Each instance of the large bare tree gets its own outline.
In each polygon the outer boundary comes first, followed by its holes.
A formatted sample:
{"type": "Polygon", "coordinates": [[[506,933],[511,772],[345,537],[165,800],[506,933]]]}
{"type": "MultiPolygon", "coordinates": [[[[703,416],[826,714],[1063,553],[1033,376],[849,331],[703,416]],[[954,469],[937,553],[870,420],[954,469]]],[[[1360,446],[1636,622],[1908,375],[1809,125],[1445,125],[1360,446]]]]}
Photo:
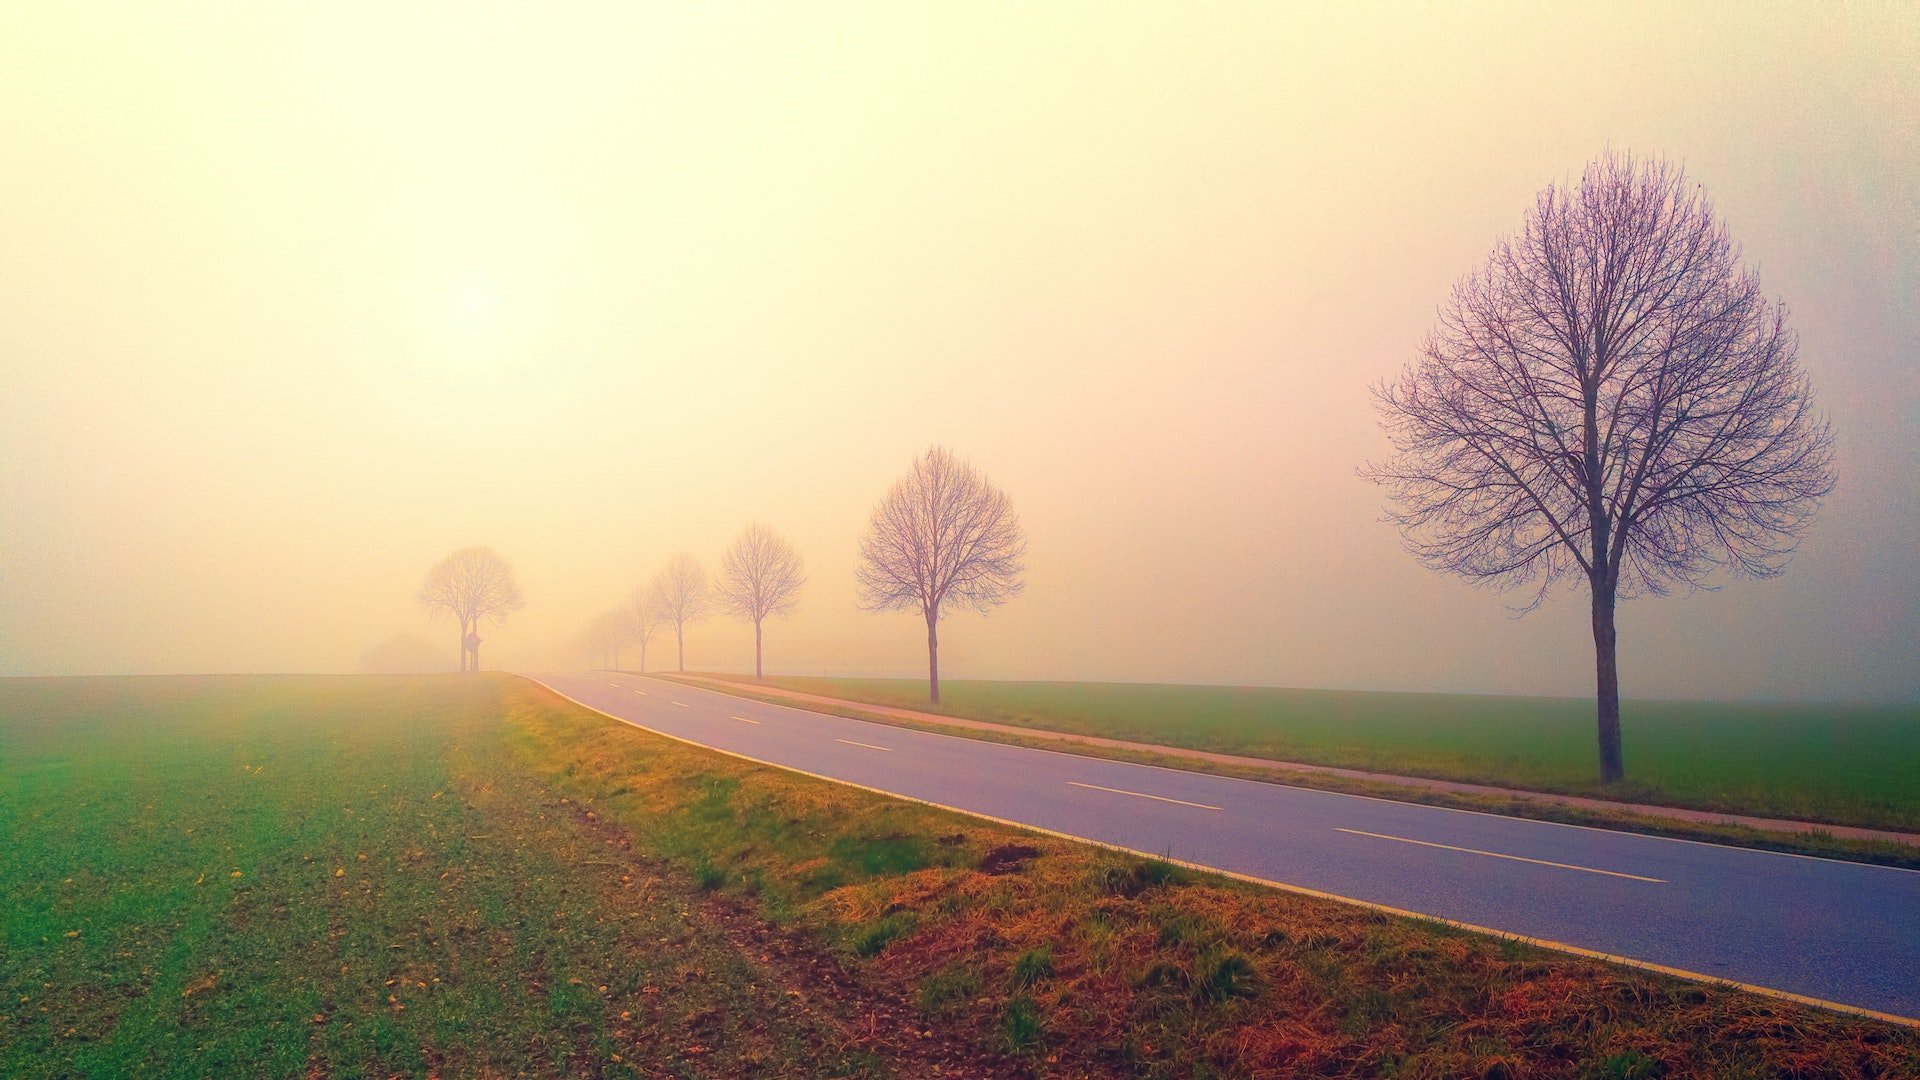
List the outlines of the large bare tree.
{"type": "Polygon", "coordinates": [[[684,672],[684,634],[686,626],[707,616],[711,610],[712,599],[706,572],[699,562],[686,552],[673,557],[655,578],[651,588],[657,594],[663,618],[675,626],[678,670],[684,672]]]}
{"type": "Polygon", "coordinates": [[[762,624],[766,618],[788,613],[796,603],[799,591],[806,581],[802,560],[790,542],[766,525],[756,522],[747,526],[722,557],[716,591],[720,605],[727,613],[753,623],[755,635],[755,679],[763,679],[762,624]]]}
{"type": "Polygon", "coordinates": [[[656,585],[636,586],[629,593],[625,615],[630,633],[640,646],[640,673],[646,673],[648,650],[651,639],[667,620],[664,610],[664,602],[656,585]]]}
{"type": "Polygon", "coordinates": [[[938,623],[944,612],[957,606],[986,613],[1021,592],[1025,546],[1024,532],[1007,496],[974,467],[938,445],[919,457],[873,510],[867,535],[861,540],[857,579],[862,605],[871,611],[918,610],[926,621],[930,702],[939,703],[938,623]]]}
{"type": "Polygon", "coordinates": [[[1557,184],[1540,192],[1519,236],[1499,241],[1485,267],[1458,283],[1416,359],[1398,379],[1375,388],[1376,405],[1395,454],[1361,471],[1386,489],[1407,545],[1426,565],[1495,587],[1535,585],[1530,611],[1563,579],[1584,584],[1590,596],[1596,667],[1599,774],[1607,784],[1623,778],[1615,621],[1617,599],[1703,586],[1716,568],[1759,578],[1779,574],[1819,501],[1834,485],[1831,427],[1816,413],[1783,305],[1768,300],[1698,186],[1669,162],[1609,155],[1590,164],[1577,187],[1557,184]]]}
{"type": "Polygon", "coordinates": [[[488,546],[472,546],[452,553],[432,568],[417,596],[418,601],[432,613],[444,612],[456,617],[460,628],[461,671],[479,671],[479,627],[484,622],[500,623],[508,615],[524,607],[524,600],[510,565],[488,546]]]}

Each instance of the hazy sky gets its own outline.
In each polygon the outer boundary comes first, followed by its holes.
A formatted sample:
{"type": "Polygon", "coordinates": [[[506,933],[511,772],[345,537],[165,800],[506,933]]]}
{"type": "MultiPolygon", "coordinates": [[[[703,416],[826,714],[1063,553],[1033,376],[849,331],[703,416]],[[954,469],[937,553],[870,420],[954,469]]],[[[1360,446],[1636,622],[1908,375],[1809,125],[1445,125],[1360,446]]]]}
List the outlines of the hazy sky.
{"type": "MultiPolygon", "coordinates": [[[[578,628],[682,548],[711,563],[746,521],[762,518],[795,541],[813,578],[795,616],[768,629],[770,671],[916,673],[925,659],[914,616],[859,613],[851,574],[867,512],[913,455],[939,440],[977,463],[1011,495],[1031,537],[1027,594],[990,618],[955,616],[942,631],[948,677],[1110,678],[1583,694],[1593,686],[1585,598],[1565,593],[1518,621],[1495,594],[1425,571],[1406,553],[1355,466],[1386,451],[1366,390],[1408,360],[1453,280],[1478,266],[1539,190],[1609,147],[1676,158],[1701,182],[1802,337],[1802,358],[1838,434],[1840,483],[1785,578],[1622,607],[1621,676],[1626,695],[1914,699],[1920,690],[1920,12],[1913,5],[662,5],[100,5],[11,3],[0,8],[0,673],[353,669],[367,648],[403,630],[454,639],[411,599],[427,567],[456,546],[488,542],[514,561],[530,605],[485,638],[487,666],[558,665],[578,628]]],[[[690,667],[751,669],[751,632],[716,619],[689,638],[690,667]]]]}

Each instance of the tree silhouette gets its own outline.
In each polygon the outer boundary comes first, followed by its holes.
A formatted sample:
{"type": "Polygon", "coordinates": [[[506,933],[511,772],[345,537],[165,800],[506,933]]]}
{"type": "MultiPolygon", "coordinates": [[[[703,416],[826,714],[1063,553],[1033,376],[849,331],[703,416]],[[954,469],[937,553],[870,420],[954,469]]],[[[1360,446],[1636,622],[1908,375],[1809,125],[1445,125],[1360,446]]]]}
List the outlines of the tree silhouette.
{"type": "Polygon", "coordinates": [[[763,679],[762,626],[765,619],[791,610],[806,579],[801,558],[789,542],[766,525],[757,522],[747,526],[723,556],[716,591],[723,611],[753,623],[755,636],[755,679],[763,679]]]}
{"type": "Polygon", "coordinates": [[[484,620],[497,624],[509,614],[524,607],[524,602],[510,565],[488,546],[472,546],[452,553],[432,568],[417,596],[418,601],[432,613],[445,612],[454,616],[460,625],[461,671],[479,671],[479,627],[484,620]]]}
{"type": "Polygon", "coordinates": [[[678,670],[684,673],[684,632],[687,624],[705,617],[711,610],[711,596],[705,569],[690,554],[682,553],[673,557],[653,581],[652,588],[657,593],[661,611],[667,620],[672,622],[676,632],[678,670]]]}
{"type": "Polygon", "coordinates": [[[863,606],[872,611],[919,610],[926,622],[930,702],[939,703],[938,623],[945,611],[958,606],[986,613],[1022,591],[1024,532],[1007,496],[970,464],[937,445],[918,458],[873,510],[867,535],[860,543],[860,560],[856,575],[863,606]]]}
{"type": "Polygon", "coordinates": [[[1757,578],[1779,574],[1816,506],[1833,485],[1831,430],[1815,413],[1784,308],[1766,298],[1700,189],[1676,166],[1611,154],[1590,164],[1577,188],[1554,186],[1540,192],[1519,236],[1499,242],[1484,268],[1457,284],[1418,357],[1398,379],[1375,388],[1376,405],[1395,454],[1361,471],[1386,489],[1408,548],[1428,566],[1496,587],[1537,585],[1529,611],[1561,580],[1586,583],[1595,646],[1599,775],[1608,784],[1623,778],[1615,623],[1617,599],[1701,586],[1717,567],[1757,578]]]}
{"type": "Polygon", "coordinates": [[[632,636],[640,646],[640,673],[646,673],[648,650],[651,639],[668,619],[664,611],[664,600],[659,594],[657,586],[635,586],[629,594],[625,615],[632,636]]]}

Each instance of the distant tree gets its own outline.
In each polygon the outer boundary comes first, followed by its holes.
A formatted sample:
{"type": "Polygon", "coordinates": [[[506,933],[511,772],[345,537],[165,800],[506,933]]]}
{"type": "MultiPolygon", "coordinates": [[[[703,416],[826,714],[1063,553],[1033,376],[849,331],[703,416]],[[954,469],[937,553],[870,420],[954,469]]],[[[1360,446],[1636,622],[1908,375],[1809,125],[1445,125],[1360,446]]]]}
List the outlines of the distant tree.
{"type": "Polygon", "coordinates": [[[631,636],[636,640],[640,648],[640,672],[644,674],[647,669],[647,658],[650,641],[667,620],[664,608],[664,601],[656,585],[634,587],[629,594],[625,615],[631,636]]]}
{"type": "Polygon", "coordinates": [[[763,678],[762,647],[762,624],[767,617],[784,614],[791,610],[806,579],[801,558],[789,542],[767,526],[756,522],[747,526],[722,557],[716,591],[722,610],[753,623],[755,634],[755,679],[763,678]]]}
{"type": "Polygon", "coordinates": [[[616,649],[626,631],[625,619],[620,611],[602,611],[589,620],[580,631],[573,645],[574,651],[584,660],[587,669],[617,667],[616,649]]]}
{"type": "Polygon", "coordinates": [[[461,671],[479,671],[479,627],[484,622],[500,623],[508,615],[524,607],[524,601],[510,565],[488,546],[473,546],[454,552],[431,569],[416,599],[432,613],[445,612],[454,616],[460,625],[461,671]]]}
{"type": "Polygon", "coordinates": [[[593,620],[590,631],[591,637],[597,644],[602,661],[608,669],[619,670],[621,646],[631,637],[631,626],[624,610],[615,609],[603,612],[593,620]]]}
{"type": "Polygon", "coordinates": [[[1700,586],[1716,567],[1759,578],[1778,574],[1834,478],[1831,427],[1812,412],[1810,391],[1782,305],[1768,301],[1703,194],[1676,165],[1609,155],[1590,165],[1576,190],[1556,185],[1540,192],[1519,237],[1500,241],[1484,269],[1458,283],[1416,359],[1398,379],[1375,388],[1376,404],[1395,455],[1361,472],[1387,490],[1408,548],[1428,566],[1492,586],[1537,585],[1529,611],[1562,579],[1583,582],[1590,596],[1596,667],[1599,774],[1604,783],[1623,778],[1615,623],[1617,598],[1700,586]]]}
{"type": "Polygon", "coordinates": [[[1023,530],[1007,496],[967,462],[936,445],[919,458],[873,510],[867,535],[861,540],[857,579],[862,605],[870,611],[919,610],[927,627],[930,702],[939,703],[938,621],[949,608],[962,607],[986,613],[1021,592],[1025,542],[1023,530]]]}
{"type": "Polygon", "coordinates": [[[711,609],[711,598],[706,571],[690,554],[682,553],[673,557],[655,578],[652,587],[658,597],[662,616],[675,627],[678,670],[684,672],[684,633],[686,626],[707,616],[711,609]]]}

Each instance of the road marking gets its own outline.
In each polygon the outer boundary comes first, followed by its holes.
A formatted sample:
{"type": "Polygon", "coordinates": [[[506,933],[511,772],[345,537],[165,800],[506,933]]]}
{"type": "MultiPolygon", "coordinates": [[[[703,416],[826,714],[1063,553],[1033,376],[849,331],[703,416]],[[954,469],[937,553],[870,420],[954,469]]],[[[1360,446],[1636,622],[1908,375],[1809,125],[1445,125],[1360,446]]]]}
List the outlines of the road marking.
{"type": "Polygon", "coordinates": [[[646,692],[643,690],[635,689],[633,692],[638,695],[645,696],[646,692]]]}
{"type": "MultiPolygon", "coordinates": [[[[1143,850],[883,789],[734,751],[717,748],[616,715],[586,703],[533,676],[520,676],[581,708],[661,738],[828,783],[840,784],[887,798],[897,799],[988,821],[998,825],[1083,844],[1144,859],[1164,861],[1202,874],[1214,875],[1291,893],[1319,898],[1422,923],[1432,923],[1626,967],[1654,972],[1715,987],[1726,987],[1848,1015],[1860,1016],[1920,1030],[1920,1017],[1905,1016],[1671,966],[1558,941],[1447,918],[1173,857],[1170,853],[1143,850]]],[[[1733,851],[1755,850],[1729,847],[1733,851]]]]}
{"type": "Polygon", "coordinates": [[[730,717],[735,720],[757,725],[760,724],[760,721],[742,716],[734,716],[730,717]]]}
{"type": "Polygon", "coordinates": [[[682,708],[688,707],[685,702],[674,701],[670,703],[682,708]]]}
{"type": "Polygon", "coordinates": [[[1653,883],[1667,883],[1666,880],[1633,874],[1494,852],[1346,828],[1335,828],[1339,832],[1491,857],[1653,883]]]}
{"type": "Polygon", "coordinates": [[[1223,811],[1222,807],[1149,794],[1072,781],[1066,781],[1072,786],[1137,797],[1214,811],[1223,811]]]}
{"type": "Polygon", "coordinates": [[[840,743],[881,751],[890,751],[891,748],[845,739],[836,738],[835,741],[840,743]]]}

